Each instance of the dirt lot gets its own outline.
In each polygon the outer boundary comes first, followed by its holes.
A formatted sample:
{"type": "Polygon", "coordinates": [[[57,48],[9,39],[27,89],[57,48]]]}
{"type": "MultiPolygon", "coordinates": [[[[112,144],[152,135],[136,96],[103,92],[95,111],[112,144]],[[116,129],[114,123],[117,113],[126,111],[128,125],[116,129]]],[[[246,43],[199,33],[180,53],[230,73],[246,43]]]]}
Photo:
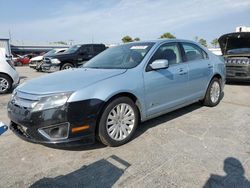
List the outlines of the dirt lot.
{"type": "MultiPolygon", "coordinates": [[[[250,84],[232,84],[226,86],[223,100],[217,107],[211,108],[205,107],[195,104],[144,123],[140,126],[134,139],[127,144],[117,148],[105,147],[99,144],[88,147],[73,148],[69,150],[54,149],[25,142],[16,137],[12,132],[8,131],[0,137],[0,187],[82,187],[150,187],[198,187],[220,185],[227,187],[236,183],[237,187],[248,187],[250,178],[250,84]]],[[[23,81],[43,75],[27,67],[17,67],[23,81]]],[[[11,94],[0,96],[0,121],[7,123],[6,106],[11,94]]]]}

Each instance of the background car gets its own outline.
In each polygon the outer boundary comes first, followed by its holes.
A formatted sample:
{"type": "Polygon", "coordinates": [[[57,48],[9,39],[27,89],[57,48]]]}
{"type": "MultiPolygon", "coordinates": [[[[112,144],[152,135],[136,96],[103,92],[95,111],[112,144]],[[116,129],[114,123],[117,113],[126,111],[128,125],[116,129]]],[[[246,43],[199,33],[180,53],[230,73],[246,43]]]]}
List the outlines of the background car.
{"type": "Polygon", "coordinates": [[[13,59],[14,61],[14,65],[17,66],[29,65],[29,62],[31,58],[35,56],[34,54],[29,54],[22,56],[18,55],[13,59]]]}
{"type": "Polygon", "coordinates": [[[212,107],[217,105],[221,99],[225,81],[225,65],[221,59],[198,44],[191,41],[176,40],[160,40],[130,43],[110,48],[95,57],[78,69],[72,69],[51,74],[28,81],[16,89],[8,105],[8,115],[11,120],[10,127],[17,136],[27,141],[43,144],[68,145],[77,142],[83,144],[94,142],[97,137],[104,145],[117,146],[124,144],[132,138],[139,122],[148,120],[198,101],[202,101],[204,105],[212,107]]]}
{"type": "Polygon", "coordinates": [[[30,59],[29,63],[29,67],[32,68],[36,69],[37,71],[41,71],[42,69],[41,67],[43,62],[43,58],[51,55],[61,53],[65,51],[66,50],[68,49],[66,48],[57,48],[59,49],[54,49],[48,52],[43,55],[37,56],[30,59]]]}
{"type": "Polygon", "coordinates": [[[69,68],[78,67],[98,54],[105,50],[106,48],[104,44],[84,44],[80,45],[75,45],[66,50],[64,53],[57,54],[51,55],[44,57],[44,62],[42,65],[42,70],[46,72],[52,72],[60,70],[69,69],[69,68]]]}
{"type": "Polygon", "coordinates": [[[219,39],[219,43],[222,50],[223,55],[226,61],[226,77],[227,81],[246,81],[250,82],[250,32],[235,32],[237,33],[232,33],[226,34],[220,37],[219,39]]]}
{"type": "Polygon", "coordinates": [[[11,60],[6,58],[5,50],[4,48],[0,48],[0,94],[3,94],[8,92],[19,83],[19,76],[11,60]]]}

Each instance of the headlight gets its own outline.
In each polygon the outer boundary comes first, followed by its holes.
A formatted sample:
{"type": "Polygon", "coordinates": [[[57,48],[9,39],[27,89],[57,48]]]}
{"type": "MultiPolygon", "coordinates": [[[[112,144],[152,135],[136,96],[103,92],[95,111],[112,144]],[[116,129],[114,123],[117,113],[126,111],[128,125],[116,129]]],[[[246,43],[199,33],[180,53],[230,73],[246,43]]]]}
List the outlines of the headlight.
{"type": "Polygon", "coordinates": [[[33,112],[40,111],[42,110],[54,108],[62,106],[66,103],[71,94],[72,93],[63,93],[59,94],[50,96],[42,97],[39,101],[34,103],[31,105],[32,111],[33,112]]]}
{"type": "Polygon", "coordinates": [[[50,59],[51,63],[54,64],[60,64],[61,63],[60,60],[59,60],[55,58],[54,59],[50,59]]]}

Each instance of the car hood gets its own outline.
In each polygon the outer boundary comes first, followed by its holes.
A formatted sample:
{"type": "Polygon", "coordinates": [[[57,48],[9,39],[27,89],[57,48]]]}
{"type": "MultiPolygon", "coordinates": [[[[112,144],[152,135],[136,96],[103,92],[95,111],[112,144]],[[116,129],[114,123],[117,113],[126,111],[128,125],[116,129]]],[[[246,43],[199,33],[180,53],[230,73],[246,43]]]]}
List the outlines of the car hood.
{"type": "Polygon", "coordinates": [[[48,94],[66,92],[75,91],[79,89],[83,88],[100,81],[122,74],[126,72],[126,69],[97,69],[83,68],[80,68],[76,69],[71,69],[53,73],[33,79],[22,84],[18,87],[17,86],[17,90],[23,92],[31,94],[45,95],[48,94]]]}
{"type": "Polygon", "coordinates": [[[60,53],[47,56],[45,57],[52,58],[56,58],[60,60],[66,59],[70,58],[76,54],[74,53],[66,53],[62,52],[64,53],[60,53]]]}
{"type": "Polygon", "coordinates": [[[31,58],[30,61],[39,61],[43,59],[43,56],[38,56],[31,58]]]}
{"type": "Polygon", "coordinates": [[[232,33],[226,34],[222,36],[218,39],[218,41],[220,45],[221,50],[223,54],[223,55],[227,55],[228,50],[230,50],[242,48],[250,48],[250,32],[235,32],[237,33],[232,33]]]}

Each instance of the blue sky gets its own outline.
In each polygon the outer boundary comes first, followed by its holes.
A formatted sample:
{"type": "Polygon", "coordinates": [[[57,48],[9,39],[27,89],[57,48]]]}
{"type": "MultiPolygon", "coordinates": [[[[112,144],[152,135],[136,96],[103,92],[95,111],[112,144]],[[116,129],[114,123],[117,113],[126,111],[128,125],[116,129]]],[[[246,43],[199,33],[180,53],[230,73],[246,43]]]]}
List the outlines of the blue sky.
{"type": "Polygon", "coordinates": [[[141,38],[141,40],[147,40],[159,38],[162,33],[167,32],[173,33],[177,38],[192,39],[196,36],[204,38],[209,42],[213,39],[225,33],[233,32],[236,26],[246,25],[250,27],[250,0],[180,0],[176,1],[170,0],[20,0],[0,0],[0,36],[8,36],[10,29],[13,40],[39,42],[67,41],[72,40],[76,43],[86,43],[90,41],[108,43],[120,43],[123,36],[128,35],[141,38]]]}

